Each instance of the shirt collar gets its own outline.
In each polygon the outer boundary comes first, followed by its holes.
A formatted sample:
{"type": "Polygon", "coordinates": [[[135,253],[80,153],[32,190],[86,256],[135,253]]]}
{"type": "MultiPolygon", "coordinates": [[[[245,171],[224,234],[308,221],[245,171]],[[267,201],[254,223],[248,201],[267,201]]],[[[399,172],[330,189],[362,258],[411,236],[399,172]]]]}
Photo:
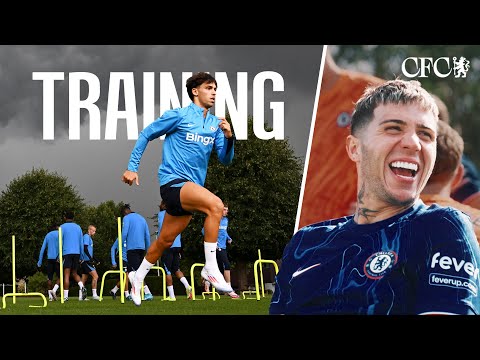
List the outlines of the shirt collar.
{"type": "MultiPolygon", "coordinates": [[[[192,104],[188,105],[197,113],[202,115],[203,117],[204,108],[200,107],[193,102],[190,103],[192,104]]],[[[210,109],[208,109],[207,112],[207,117],[209,113],[210,115],[210,109]]]]}

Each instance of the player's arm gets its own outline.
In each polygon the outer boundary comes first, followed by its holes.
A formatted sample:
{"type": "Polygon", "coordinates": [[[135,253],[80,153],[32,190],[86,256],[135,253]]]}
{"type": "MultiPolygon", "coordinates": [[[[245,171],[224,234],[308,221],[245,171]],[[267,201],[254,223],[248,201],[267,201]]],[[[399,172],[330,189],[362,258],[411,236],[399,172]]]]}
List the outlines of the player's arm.
{"type": "Polygon", "coordinates": [[[117,266],[115,259],[115,255],[117,251],[118,247],[118,237],[112,246],[111,249],[111,258],[112,266],[115,267],[117,266]]]}
{"type": "Polygon", "coordinates": [[[47,240],[47,238],[45,237],[40,251],[38,260],[37,265],[37,267],[41,267],[43,260],[44,253],[46,248],[47,240]]]}
{"type": "Polygon", "coordinates": [[[149,142],[174,130],[182,120],[177,109],[167,111],[160,117],[150,124],[143,130],[139,134],[137,141],[131,153],[127,169],[122,176],[122,181],[131,186],[135,180],[136,185],[139,185],[138,168],[144,152],[149,142]]]}
{"type": "Polygon", "coordinates": [[[145,241],[145,248],[147,251],[150,246],[150,236],[149,229],[147,224],[145,224],[145,231],[144,235],[145,241]]]}
{"type": "Polygon", "coordinates": [[[234,153],[234,144],[236,140],[231,129],[231,125],[227,122],[225,118],[220,118],[219,129],[216,133],[215,138],[215,148],[220,162],[225,165],[229,165],[233,161],[234,153]]]}

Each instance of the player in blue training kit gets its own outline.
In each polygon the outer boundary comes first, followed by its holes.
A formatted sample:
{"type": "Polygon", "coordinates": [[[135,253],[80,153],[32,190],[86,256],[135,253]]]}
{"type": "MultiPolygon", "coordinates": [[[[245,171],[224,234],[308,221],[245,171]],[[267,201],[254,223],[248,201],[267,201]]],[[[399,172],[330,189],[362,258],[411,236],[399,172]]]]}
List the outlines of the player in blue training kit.
{"type": "Polygon", "coordinates": [[[80,261],[80,256],[83,251],[83,233],[81,227],[74,222],[74,212],[68,209],[65,213],[65,223],[60,226],[62,233],[62,248],[63,250],[62,255],[63,259],[64,279],[64,300],[68,302],[70,280],[70,276],[73,276],[74,280],[78,283],[81,294],[82,292],[81,300],[86,299],[87,291],[80,277],[77,273],[80,261]]]}
{"type": "MultiPolygon", "coordinates": [[[[83,250],[80,257],[82,275],[81,277],[83,282],[85,285],[88,279],[88,275],[92,276],[92,300],[100,300],[100,298],[97,294],[98,272],[97,274],[96,267],[100,262],[94,257],[93,246],[93,241],[92,237],[96,234],[96,227],[90,224],[88,227],[87,233],[83,235],[83,250]]],[[[79,294],[79,298],[81,299],[81,294],[79,294]]],[[[84,300],[89,300],[85,298],[84,300]]]]}
{"type": "MultiPolygon", "coordinates": [[[[122,222],[122,241],[126,246],[127,262],[127,269],[131,287],[131,291],[130,295],[133,301],[135,295],[136,296],[141,297],[141,282],[135,290],[133,286],[132,276],[139,267],[144,258],[146,249],[148,249],[150,245],[150,234],[147,221],[143,216],[131,210],[129,204],[125,204],[122,209],[122,213],[123,217],[122,222]]],[[[145,294],[147,300],[151,300],[153,297],[146,295],[151,293],[148,289],[148,293],[145,294]]]]}
{"type": "Polygon", "coordinates": [[[44,239],[39,255],[37,266],[39,268],[41,267],[45,250],[47,250],[47,268],[48,290],[49,300],[53,301],[57,300],[56,293],[59,287],[60,283],[60,275],[59,252],[59,238],[58,225],[54,223],[50,228],[44,239]],[[54,274],[57,274],[57,279],[55,284],[53,287],[53,280],[54,274]]]}
{"type": "Polygon", "coordinates": [[[438,109],[434,99],[415,81],[390,80],[376,87],[368,88],[356,104],[346,147],[349,157],[356,163],[358,179],[357,188],[357,209],[353,215],[309,225],[299,230],[285,247],[280,270],[276,277],[275,291],[270,304],[270,314],[360,314],[364,315],[435,314],[480,314],[479,279],[480,252],[472,224],[464,213],[450,207],[442,207],[436,204],[428,207],[418,198],[432,172],[436,156],[438,109]]]}
{"type": "MultiPolygon", "coordinates": [[[[211,114],[209,110],[214,104],[216,95],[217,81],[209,74],[201,71],[189,78],[186,83],[187,91],[192,103],[186,107],[166,111],[158,118],[141,132],[131,154],[127,169],[122,176],[122,181],[130,185],[134,182],[139,186],[139,178],[137,172],[141,158],[148,142],[165,135],[161,164],[158,171],[161,198],[165,201],[167,206],[165,220],[157,239],[152,244],[138,270],[129,274],[133,290],[139,286],[150,269],[161,256],[164,250],[170,247],[175,239],[188,225],[194,211],[200,211],[206,214],[204,226],[206,230],[204,245],[205,265],[201,272],[202,277],[210,281],[220,291],[229,292],[234,290],[226,282],[218,268],[215,255],[218,230],[223,208],[223,201],[204,187],[208,164],[211,153],[215,149],[220,162],[227,166],[233,160],[235,138],[228,122],[211,114]]],[[[135,296],[132,289],[132,299],[138,307],[141,303],[140,297],[135,296]]]]}

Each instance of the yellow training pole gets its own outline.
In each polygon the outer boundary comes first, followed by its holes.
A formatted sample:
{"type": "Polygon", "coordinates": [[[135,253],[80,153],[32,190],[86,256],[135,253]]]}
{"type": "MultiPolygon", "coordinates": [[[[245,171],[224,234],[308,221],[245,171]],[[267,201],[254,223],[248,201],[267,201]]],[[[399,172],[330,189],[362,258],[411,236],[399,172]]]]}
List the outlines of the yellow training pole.
{"type": "Polygon", "coordinates": [[[124,279],[123,272],[123,247],[122,230],[121,217],[117,217],[118,233],[118,243],[119,259],[120,281],[121,299],[121,303],[124,303],[124,293],[127,279],[124,279]]]}
{"type": "Polygon", "coordinates": [[[260,249],[258,249],[258,253],[260,262],[260,275],[262,291],[262,297],[265,297],[264,288],[263,271],[261,261],[262,263],[261,253],[260,249]]]}
{"type": "Polygon", "coordinates": [[[62,233],[62,229],[60,225],[59,228],[59,254],[60,274],[60,282],[61,302],[63,305],[64,301],[64,288],[63,273],[64,275],[63,268],[63,250],[62,233]]]}
{"type": "Polygon", "coordinates": [[[13,304],[17,303],[16,302],[16,298],[15,294],[17,293],[16,284],[15,264],[15,235],[12,235],[12,263],[13,285],[13,294],[14,292],[13,299],[13,304]]]}

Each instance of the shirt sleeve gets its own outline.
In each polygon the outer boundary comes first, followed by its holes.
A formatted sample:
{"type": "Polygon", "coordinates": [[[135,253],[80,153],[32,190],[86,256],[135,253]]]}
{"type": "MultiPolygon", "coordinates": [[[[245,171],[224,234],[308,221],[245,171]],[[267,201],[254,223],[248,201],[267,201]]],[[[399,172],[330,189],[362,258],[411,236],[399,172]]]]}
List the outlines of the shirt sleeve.
{"type": "Polygon", "coordinates": [[[149,224],[145,223],[145,251],[146,249],[147,251],[150,246],[150,235],[148,225],[149,224]]]}
{"type": "Polygon", "coordinates": [[[219,161],[224,165],[229,165],[233,161],[234,153],[234,144],[237,139],[233,136],[227,140],[222,130],[218,127],[215,137],[215,147],[218,157],[219,161]]]}
{"type": "Polygon", "coordinates": [[[37,266],[40,267],[43,261],[43,258],[44,252],[46,248],[47,241],[47,237],[45,237],[39,254],[38,263],[37,261],[37,266]]]}
{"type": "Polygon", "coordinates": [[[126,243],[127,239],[127,236],[129,228],[130,223],[128,215],[123,218],[122,236],[122,243],[126,243]]]}
{"type": "Polygon", "coordinates": [[[164,111],[164,114],[158,118],[144,129],[140,133],[131,154],[127,169],[137,173],[141,158],[149,142],[174,130],[182,120],[182,118],[179,114],[178,109],[164,111]]]}
{"type": "Polygon", "coordinates": [[[425,236],[426,240],[423,247],[423,251],[418,251],[420,258],[416,261],[412,262],[411,266],[416,263],[416,268],[410,268],[409,272],[418,278],[415,309],[417,314],[458,314],[462,315],[471,314],[480,314],[479,279],[480,252],[476,237],[471,223],[466,215],[459,211],[451,209],[447,212],[443,212],[440,218],[435,219],[435,227],[430,226],[425,236]]]}
{"type": "Polygon", "coordinates": [[[111,248],[111,261],[113,266],[115,266],[117,265],[115,260],[115,256],[118,246],[118,237],[113,244],[111,248]]]}

